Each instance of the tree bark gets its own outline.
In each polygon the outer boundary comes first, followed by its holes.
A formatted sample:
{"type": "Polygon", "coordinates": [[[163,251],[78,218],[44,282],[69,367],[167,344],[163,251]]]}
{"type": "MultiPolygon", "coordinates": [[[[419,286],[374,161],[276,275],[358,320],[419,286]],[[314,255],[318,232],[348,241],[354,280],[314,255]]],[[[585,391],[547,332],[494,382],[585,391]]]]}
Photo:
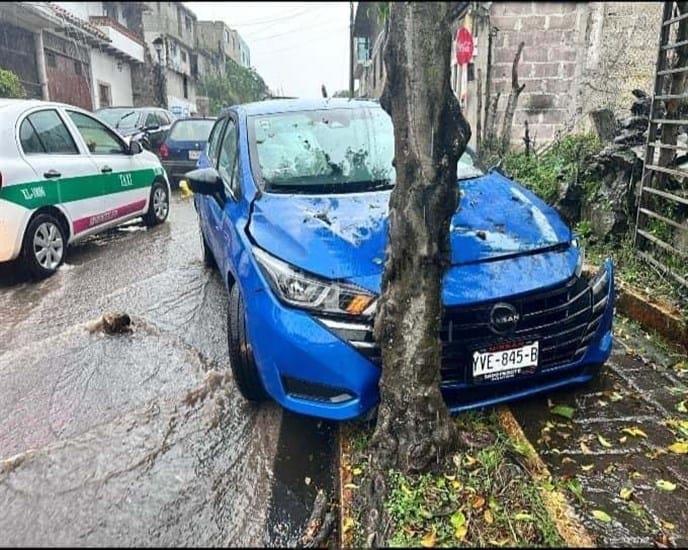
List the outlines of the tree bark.
{"type": "Polygon", "coordinates": [[[508,151],[511,139],[511,132],[514,114],[518,101],[519,96],[525,87],[525,84],[519,85],[518,80],[518,66],[521,54],[525,43],[521,42],[518,47],[512,66],[512,88],[507,103],[502,126],[501,139],[501,153],[504,154],[508,151]]]}
{"type": "Polygon", "coordinates": [[[596,134],[602,143],[611,143],[616,135],[617,125],[613,112],[608,108],[604,108],[591,111],[589,114],[595,128],[596,134]]]}
{"type": "Polygon", "coordinates": [[[458,206],[457,162],[470,137],[470,130],[450,86],[451,3],[391,3],[387,37],[383,54],[387,77],[380,104],[390,114],[394,124],[396,184],[390,198],[389,236],[381,295],[377,308],[374,336],[381,347],[383,366],[379,384],[380,402],[376,427],[371,442],[369,501],[366,530],[371,545],[384,544],[381,528],[386,485],[384,473],[391,467],[407,473],[426,470],[457,444],[457,432],[440,391],[441,342],[439,336],[442,319],[442,278],[450,262],[449,223],[458,206]]]}

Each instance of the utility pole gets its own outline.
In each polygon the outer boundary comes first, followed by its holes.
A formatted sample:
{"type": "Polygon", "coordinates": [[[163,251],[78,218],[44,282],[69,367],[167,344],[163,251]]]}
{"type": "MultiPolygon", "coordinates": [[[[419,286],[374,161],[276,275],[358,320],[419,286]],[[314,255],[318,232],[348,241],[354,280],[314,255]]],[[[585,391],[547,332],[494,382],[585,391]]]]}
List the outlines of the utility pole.
{"type": "Polygon", "coordinates": [[[349,80],[349,99],[353,98],[354,90],[354,36],[353,32],[354,26],[354,5],[353,1],[350,1],[350,47],[349,80]]]}

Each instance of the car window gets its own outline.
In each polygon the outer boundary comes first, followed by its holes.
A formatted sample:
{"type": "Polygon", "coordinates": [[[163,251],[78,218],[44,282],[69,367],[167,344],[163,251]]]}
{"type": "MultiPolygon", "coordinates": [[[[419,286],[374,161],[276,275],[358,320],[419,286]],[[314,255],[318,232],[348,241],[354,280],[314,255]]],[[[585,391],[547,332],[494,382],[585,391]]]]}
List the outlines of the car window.
{"type": "Polygon", "coordinates": [[[205,120],[199,119],[197,120],[189,120],[177,121],[172,128],[169,137],[170,140],[179,141],[195,141],[200,142],[207,141],[214,122],[213,120],[205,120]]]}
{"type": "Polygon", "coordinates": [[[214,167],[217,163],[218,153],[222,135],[227,120],[226,118],[218,121],[213,128],[213,129],[209,138],[208,149],[208,157],[214,167]]]}
{"type": "Polygon", "coordinates": [[[63,121],[55,110],[43,110],[31,114],[23,121],[20,130],[20,140],[22,144],[22,148],[26,154],[44,153],[51,154],[78,154],[78,150],[74,141],[63,121]],[[33,137],[30,130],[29,125],[33,131],[33,137]]]}
{"type": "Polygon", "coordinates": [[[116,127],[124,129],[131,129],[136,128],[140,117],[140,112],[134,111],[130,111],[123,114],[120,119],[116,123],[116,127]]]}
{"type": "Polygon", "coordinates": [[[168,114],[164,111],[161,111],[157,113],[161,121],[161,125],[167,125],[171,123],[171,120],[168,114]]]}
{"type": "Polygon", "coordinates": [[[220,152],[218,168],[218,172],[222,178],[229,195],[230,194],[236,194],[237,190],[235,175],[235,168],[237,153],[237,132],[235,122],[229,118],[227,125],[227,129],[225,133],[220,152]]]}
{"type": "Polygon", "coordinates": [[[148,127],[156,125],[160,126],[161,122],[159,118],[158,117],[157,113],[154,112],[150,112],[146,118],[144,126],[148,127]]]}
{"type": "Polygon", "coordinates": [[[105,126],[100,122],[95,119],[78,112],[71,111],[67,111],[69,116],[76,126],[83,138],[90,152],[94,154],[126,154],[126,149],[124,144],[105,126]]]}

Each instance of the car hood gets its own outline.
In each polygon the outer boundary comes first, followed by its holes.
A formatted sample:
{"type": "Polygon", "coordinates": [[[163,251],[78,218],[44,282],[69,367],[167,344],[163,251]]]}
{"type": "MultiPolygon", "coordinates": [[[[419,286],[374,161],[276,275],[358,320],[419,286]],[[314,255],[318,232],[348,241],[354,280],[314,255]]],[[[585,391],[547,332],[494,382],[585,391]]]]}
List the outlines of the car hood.
{"type": "MultiPolygon", "coordinates": [[[[303,270],[333,279],[343,279],[380,274],[383,269],[387,232],[388,207],[390,191],[332,195],[264,194],[254,202],[249,228],[250,235],[261,248],[303,270]]],[[[460,206],[451,223],[451,263],[456,266],[521,255],[571,241],[571,232],[554,210],[529,191],[498,173],[492,172],[479,178],[460,182],[461,195],[460,206]]]]}

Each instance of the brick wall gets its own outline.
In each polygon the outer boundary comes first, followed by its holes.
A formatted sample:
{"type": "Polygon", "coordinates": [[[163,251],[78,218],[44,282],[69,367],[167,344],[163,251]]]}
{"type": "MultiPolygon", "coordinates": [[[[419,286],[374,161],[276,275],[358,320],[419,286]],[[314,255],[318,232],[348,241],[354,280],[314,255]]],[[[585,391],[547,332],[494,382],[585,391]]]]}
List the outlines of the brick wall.
{"type": "Polygon", "coordinates": [[[528,120],[532,137],[536,138],[536,143],[551,140],[557,131],[573,113],[576,84],[577,65],[585,52],[580,46],[580,30],[585,13],[580,3],[553,2],[549,3],[510,3],[494,2],[491,11],[491,24],[499,29],[493,43],[493,93],[502,92],[497,112],[500,121],[502,116],[511,87],[511,75],[512,65],[518,45],[521,41],[525,43],[519,67],[519,83],[525,84],[514,118],[512,140],[520,142],[524,131],[524,121],[528,120]]]}
{"type": "Polygon", "coordinates": [[[627,3],[603,2],[494,2],[490,11],[490,23],[499,29],[493,45],[493,93],[501,92],[498,114],[499,127],[511,85],[511,67],[519,42],[525,44],[519,68],[519,82],[527,85],[519,99],[512,132],[512,144],[522,144],[524,121],[528,120],[532,137],[536,138],[536,146],[555,138],[558,133],[590,129],[588,112],[604,106],[612,108],[617,116],[626,116],[631,102],[631,89],[638,87],[650,92],[653,80],[662,4],[649,2],[627,3]]]}

